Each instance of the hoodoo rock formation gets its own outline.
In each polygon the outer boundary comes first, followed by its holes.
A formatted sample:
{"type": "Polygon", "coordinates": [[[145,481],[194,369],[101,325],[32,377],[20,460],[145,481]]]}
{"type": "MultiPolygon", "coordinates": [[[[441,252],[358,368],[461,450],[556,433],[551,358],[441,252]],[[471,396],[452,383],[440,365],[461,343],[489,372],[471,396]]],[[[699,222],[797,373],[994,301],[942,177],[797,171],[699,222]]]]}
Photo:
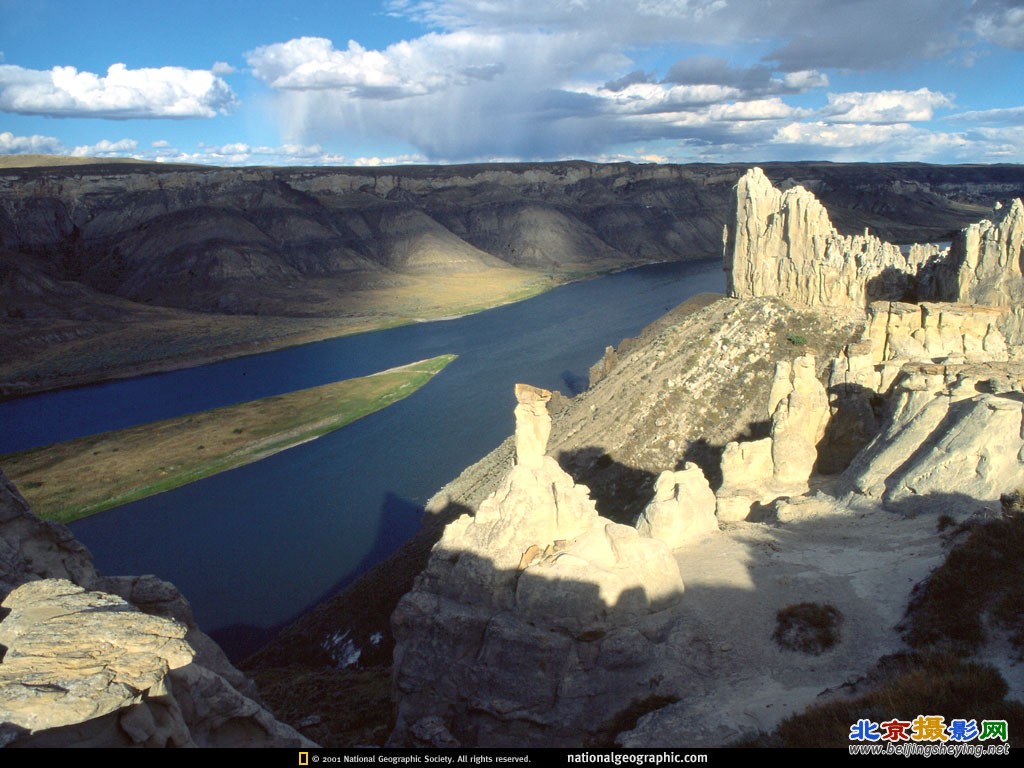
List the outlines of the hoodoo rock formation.
{"type": "MultiPolygon", "coordinates": [[[[1021,202],[1010,203],[1000,221],[967,228],[947,252],[930,245],[902,249],[870,235],[840,235],[813,194],[797,186],[781,192],[756,168],[741,178],[724,254],[732,307],[744,307],[757,330],[725,329],[727,313],[710,304],[693,323],[706,340],[703,354],[734,355],[714,375],[738,388],[757,375],[763,399],[744,435],[720,447],[713,467],[683,434],[657,433],[660,444],[677,450],[675,467],[658,475],[635,529],[601,519],[587,493],[543,451],[553,427],[544,407],[549,392],[517,386],[516,465],[487,499],[447,527],[425,570],[394,612],[394,694],[399,706],[393,744],[585,745],[615,742],[627,746],[718,745],[778,722],[786,705],[809,702],[865,672],[881,655],[902,649],[897,629],[911,587],[939,562],[942,544],[923,512],[940,512],[958,520],[997,512],[1000,495],[1024,485],[1024,354],[1013,316],[1014,297],[1024,290],[1021,202]],[[782,606],[828,595],[848,618],[839,649],[821,655],[813,679],[769,641],[774,615],[782,606]],[[848,339],[822,355],[800,334],[767,327],[776,315],[798,318],[794,305],[848,339]],[[741,367],[768,351],[804,346],[803,354],[775,356],[774,377],[741,367]],[[649,713],[621,731],[626,711],[649,713]]],[[[622,383],[662,382],[655,424],[694,423],[716,403],[676,403],[667,395],[681,379],[659,368],[670,332],[662,325],[646,337],[605,355],[579,408],[596,421],[622,383]]],[[[570,468],[610,456],[579,450],[559,457],[570,468]]],[[[584,417],[567,415],[572,430],[584,431],[584,417]]],[[[462,485],[476,493],[486,478],[462,485]]],[[[687,365],[700,369],[701,360],[690,352],[687,365]]]]}
{"type": "Polygon", "coordinates": [[[1012,483],[1024,481],[1017,437],[983,437],[998,422],[1015,436],[1021,434],[1016,365],[993,365],[1021,357],[1021,338],[1011,299],[1024,289],[1024,210],[1019,199],[1012,202],[998,225],[987,221],[964,228],[948,250],[911,248],[907,258],[897,248],[866,235],[861,239],[839,236],[822,205],[800,186],[781,193],[757,167],[741,178],[736,191],[736,221],[728,236],[724,256],[731,292],[738,297],[772,295],[799,304],[837,309],[861,307],[866,313],[860,338],[830,363],[829,402],[811,364],[802,363],[804,390],[814,395],[801,397],[803,412],[793,419],[774,405],[785,396],[793,398],[787,362],[778,364],[769,404],[772,420],[772,438],[727,446],[722,458],[723,484],[718,493],[719,519],[744,519],[757,504],[805,489],[812,470],[838,472],[854,461],[846,477],[850,488],[892,504],[918,495],[956,494],[992,504],[1012,483]],[[899,284],[908,293],[951,300],[922,302],[870,301],[873,293],[884,295],[895,274],[907,278],[899,284]],[[882,404],[890,402],[888,419],[883,419],[882,404]],[[842,286],[842,291],[818,290],[824,286],[842,286]]]}
{"type": "MultiPolygon", "coordinates": [[[[752,168],[737,183],[734,221],[725,230],[724,266],[727,274],[727,292],[738,298],[774,296],[805,306],[866,308],[874,300],[912,298],[1009,309],[1020,305],[1024,290],[1021,270],[1024,250],[1024,204],[1017,198],[1004,208],[997,208],[998,222],[984,220],[962,229],[945,250],[934,244],[915,244],[905,250],[865,232],[861,235],[841,235],[833,225],[823,205],[807,190],[799,185],[783,191],[774,187],[760,168],[752,168]]],[[[1018,315],[1013,325],[1015,339],[1020,339],[1021,320],[1018,315]]]]}
{"type": "Polygon", "coordinates": [[[905,256],[899,247],[885,242],[865,231],[863,235],[843,236],[834,228],[824,207],[812,193],[798,185],[784,192],[774,187],[760,168],[752,168],[737,183],[734,223],[725,232],[725,264],[728,294],[740,298],[776,296],[808,306],[852,307],[863,308],[870,299],[901,292],[907,277],[916,275],[922,264],[939,253],[937,246],[916,246],[905,256]]]}
{"type": "Polygon", "coordinates": [[[313,746],[305,737],[278,721],[254,699],[254,685],[229,663],[221,650],[195,626],[188,603],[174,587],[153,577],[99,577],[86,550],[63,526],[39,521],[5,476],[0,475],[0,651],[0,746],[64,747],[69,746],[233,746],[288,747],[313,746]]]}
{"type": "Polygon", "coordinates": [[[399,604],[391,622],[395,636],[394,683],[398,698],[398,722],[391,742],[396,745],[552,746],[578,744],[634,702],[650,694],[647,680],[679,651],[663,648],[662,613],[680,598],[684,587],[674,558],[666,544],[599,516],[585,487],[577,485],[545,452],[550,423],[545,404],[552,393],[519,383],[516,391],[516,464],[495,493],[481,504],[474,517],[464,515],[448,526],[414,588],[399,604]]]}

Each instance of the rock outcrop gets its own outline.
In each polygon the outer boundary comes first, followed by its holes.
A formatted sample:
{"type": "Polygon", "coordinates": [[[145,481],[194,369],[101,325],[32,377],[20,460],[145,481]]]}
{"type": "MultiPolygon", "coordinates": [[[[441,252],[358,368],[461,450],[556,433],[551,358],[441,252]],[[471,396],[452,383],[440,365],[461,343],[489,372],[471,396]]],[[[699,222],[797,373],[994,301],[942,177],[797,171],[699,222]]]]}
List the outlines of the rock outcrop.
{"type": "Polygon", "coordinates": [[[395,637],[394,684],[399,713],[391,744],[408,745],[439,744],[461,743],[485,746],[577,744],[649,691],[638,675],[621,673],[663,663],[657,653],[659,613],[677,601],[684,589],[674,557],[666,544],[599,516],[585,486],[579,486],[544,452],[550,423],[544,405],[551,393],[517,384],[516,463],[497,491],[480,505],[474,517],[464,515],[448,525],[412,591],[401,600],[391,622],[395,637]]]}
{"type": "Polygon", "coordinates": [[[946,365],[905,364],[893,387],[891,416],[874,439],[858,455],[843,476],[844,485],[853,492],[881,500],[887,507],[906,512],[963,507],[964,501],[997,510],[1000,495],[1024,484],[1024,367],[1019,363],[946,365]]]}
{"type": "Polygon", "coordinates": [[[686,462],[682,470],[662,472],[656,480],[654,498],[641,514],[636,526],[641,535],[661,540],[673,550],[700,540],[710,533],[718,530],[715,496],[699,466],[691,462],[686,462]]]}
{"type": "MultiPolygon", "coordinates": [[[[914,244],[905,250],[870,234],[843,236],[835,229],[825,208],[809,190],[797,185],[784,191],[774,187],[760,168],[752,168],[737,182],[733,222],[725,227],[724,260],[729,295],[741,298],[776,296],[800,305],[864,308],[873,301],[912,298],[1009,309],[1020,305],[1024,292],[1021,267],[1024,262],[1024,205],[1019,198],[1012,201],[995,223],[986,219],[961,229],[948,249],[942,250],[935,244],[914,244]]],[[[1004,316],[1015,318],[1012,326],[1002,327],[1020,341],[1024,321],[1020,313],[1005,311],[1004,316]]]]}
{"type": "Polygon", "coordinates": [[[937,246],[915,246],[906,256],[898,246],[887,243],[865,231],[863,235],[843,236],[835,229],[824,207],[811,192],[800,186],[783,191],[775,188],[760,168],[752,168],[737,182],[735,217],[724,235],[727,293],[738,298],[777,296],[801,305],[862,308],[873,298],[898,297],[907,290],[910,280],[925,262],[939,254],[937,246]]]}
{"type": "Polygon", "coordinates": [[[720,521],[745,520],[756,505],[765,504],[779,497],[802,494],[808,490],[808,481],[819,459],[819,447],[825,435],[831,412],[825,388],[817,378],[815,358],[809,354],[795,358],[794,362],[781,361],[776,364],[767,410],[771,418],[771,437],[745,443],[733,442],[726,445],[721,458],[722,484],[717,493],[717,513],[720,521]]]}
{"type": "MultiPolygon", "coordinates": [[[[734,391],[757,379],[757,413],[746,412],[744,436],[757,439],[729,442],[722,451],[715,514],[710,513],[705,475],[694,465],[658,476],[654,498],[638,518],[637,530],[678,550],[676,563],[691,586],[686,596],[660,613],[604,583],[603,557],[584,543],[612,539],[611,550],[624,551],[618,529],[586,527],[594,513],[549,458],[536,453],[549,428],[541,408],[546,392],[519,391],[516,447],[523,455],[497,492],[481,504],[475,520],[465,515],[449,527],[424,573],[393,617],[398,646],[394,682],[400,711],[395,744],[590,745],[614,728],[596,725],[631,700],[635,710],[659,707],[663,696],[678,700],[640,719],[635,731],[618,735],[617,743],[632,746],[722,745],[760,720],[800,678],[808,702],[903,645],[893,629],[906,605],[905,592],[881,614],[873,613],[886,594],[878,563],[899,571],[906,591],[942,558],[933,520],[920,520],[920,512],[945,512],[960,520],[997,505],[1000,494],[1024,485],[1024,364],[1015,360],[1020,339],[1007,330],[1008,305],[955,291],[954,302],[899,302],[902,291],[951,286],[949,255],[927,247],[904,252],[870,236],[838,236],[820,204],[804,189],[779,192],[754,171],[739,183],[736,223],[726,252],[751,258],[730,264],[736,311],[760,328],[782,311],[767,296],[803,306],[809,314],[856,323],[840,356],[819,368],[812,353],[787,361],[777,341],[804,347],[809,339],[789,327],[758,335],[721,321],[701,326],[704,350],[687,358],[692,371],[727,365],[734,391]],[[782,670],[785,652],[764,648],[771,631],[762,608],[788,590],[788,605],[809,598],[846,601],[843,650],[823,654],[822,665],[845,658],[833,668],[835,685],[782,670]],[[761,560],[721,593],[711,558],[701,561],[697,553],[743,544],[730,568],[761,560]],[[830,541],[827,550],[798,551],[817,536],[830,541]],[[715,515],[724,530],[694,546],[692,541],[716,527],[715,515]],[[860,548],[849,548],[847,536],[857,528],[860,548]],[[656,665],[651,654],[671,660],[672,668],[656,665]],[[444,674],[430,667],[440,657],[446,659],[444,674]],[[774,570],[784,562],[794,567],[784,576],[774,570]],[[762,517],[776,526],[742,524],[762,517]],[[621,693],[615,701],[607,695],[613,682],[621,693]],[[742,366],[758,359],[763,373],[742,366]],[[778,359],[772,378],[767,360],[778,359]]],[[[566,468],[626,463],[586,430],[628,382],[644,392],[633,399],[638,412],[649,389],[659,442],[677,452],[691,434],[681,427],[703,408],[727,419],[732,402],[723,389],[684,409],[669,396],[686,379],[659,366],[682,343],[663,326],[636,349],[612,351],[591,371],[592,387],[573,407],[573,439],[588,433],[593,449],[562,454],[566,468]]],[[[1014,241],[1014,226],[999,226],[991,241],[1014,241]]],[[[628,435],[636,432],[637,416],[615,413],[628,435]]],[[[1007,267],[1006,291],[1018,289],[1007,267]]]]}
{"type": "Polygon", "coordinates": [[[953,241],[950,251],[950,261],[958,266],[956,300],[965,303],[1004,307],[1018,306],[1024,294],[1024,204],[1018,197],[1004,208],[997,209],[998,221],[983,220],[969,225],[953,241]]]}
{"type": "Polygon", "coordinates": [[[254,746],[285,747],[312,746],[310,741],[277,720],[253,699],[255,688],[226,658],[220,648],[196,627],[187,602],[174,587],[154,577],[102,577],[97,574],[86,549],[61,525],[39,521],[9,481],[0,474],[0,650],[0,745],[57,747],[74,746],[254,746]]]}

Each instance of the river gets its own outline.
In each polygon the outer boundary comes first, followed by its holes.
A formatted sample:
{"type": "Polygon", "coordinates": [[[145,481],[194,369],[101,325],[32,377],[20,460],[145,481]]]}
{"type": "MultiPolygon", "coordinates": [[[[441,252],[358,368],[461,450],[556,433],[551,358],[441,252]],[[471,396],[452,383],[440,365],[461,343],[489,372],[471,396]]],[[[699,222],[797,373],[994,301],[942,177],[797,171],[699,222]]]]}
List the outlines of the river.
{"type": "Polygon", "coordinates": [[[586,387],[588,370],[607,346],[633,334],[696,292],[724,290],[720,260],[650,266],[563,286],[536,297],[469,316],[335,339],[183,370],[22,398],[0,404],[0,453],[331,382],[446,353],[460,357],[414,395],[335,432],[250,465],[72,523],[72,532],[89,547],[102,574],[155,574],[176,584],[191,602],[199,624],[210,634],[256,634],[295,618],[388,555],[417,529],[426,499],[513,431],[513,384],[518,380],[572,395],[586,387]]]}

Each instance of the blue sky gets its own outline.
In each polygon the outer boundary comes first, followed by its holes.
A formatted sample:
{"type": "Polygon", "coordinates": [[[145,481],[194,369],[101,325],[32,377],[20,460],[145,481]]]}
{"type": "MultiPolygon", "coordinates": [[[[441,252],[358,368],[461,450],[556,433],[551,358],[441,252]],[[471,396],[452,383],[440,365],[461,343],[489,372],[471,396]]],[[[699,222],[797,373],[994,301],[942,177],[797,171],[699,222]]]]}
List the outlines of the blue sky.
{"type": "Polygon", "coordinates": [[[346,165],[567,159],[700,162],[819,159],[841,161],[1024,162],[1024,0],[293,0],[287,3],[232,0],[156,2],[138,0],[0,0],[0,153],[42,152],[235,165],[338,164],[346,165]]]}

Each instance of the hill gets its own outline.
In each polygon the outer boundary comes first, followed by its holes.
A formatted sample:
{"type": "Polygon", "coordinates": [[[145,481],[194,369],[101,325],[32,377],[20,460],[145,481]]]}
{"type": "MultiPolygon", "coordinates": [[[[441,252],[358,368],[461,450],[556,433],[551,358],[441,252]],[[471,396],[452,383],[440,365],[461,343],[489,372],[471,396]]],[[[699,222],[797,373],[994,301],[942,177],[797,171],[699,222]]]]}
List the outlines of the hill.
{"type": "MultiPolygon", "coordinates": [[[[738,165],[652,165],[563,163],[373,168],[216,168],[127,163],[0,168],[0,392],[13,394],[153,370],[400,323],[464,313],[530,295],[559,282],[651,262],[702,258],[719,253],[732,187],[746,167],[738,165]]],[[[765,166],[783,188],[800,183],[822,198],[843,233],[871,232],[896,242],[943,240],[990,209],[996,199],[1024,195],[1024,169],[1018,166],[955,166],[796,163],[765,166]]]]}

